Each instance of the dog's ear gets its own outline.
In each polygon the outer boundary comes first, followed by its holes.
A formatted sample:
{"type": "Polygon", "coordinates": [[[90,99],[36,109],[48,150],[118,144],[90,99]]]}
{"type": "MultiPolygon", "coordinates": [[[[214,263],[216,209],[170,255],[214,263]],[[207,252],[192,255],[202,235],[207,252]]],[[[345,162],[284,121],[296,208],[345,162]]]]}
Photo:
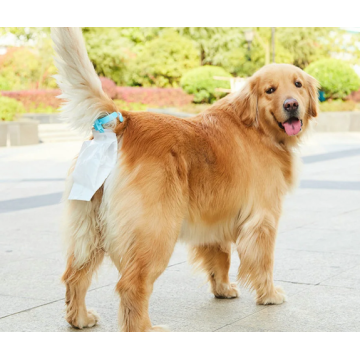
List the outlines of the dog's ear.
{"type": "Polygon", "coordinates": [[[253,126],[258,126],[258,102],[256,80],[250,77],[247,81],[244,87],[240,91],[238,99],[236,103],[237,105],[237,112],[240,116],[241,121],[248,127],[253,126]]]}
{"type": "Polygon", "coordinates": [[[309,98],[308,113],[310,117],[317,117],[319,110],[318,99],[319,95],[318,91],[319,87],[319,83],[316,79],[309,75],[307,75],[307,89],[308,87],[309,98]]]}

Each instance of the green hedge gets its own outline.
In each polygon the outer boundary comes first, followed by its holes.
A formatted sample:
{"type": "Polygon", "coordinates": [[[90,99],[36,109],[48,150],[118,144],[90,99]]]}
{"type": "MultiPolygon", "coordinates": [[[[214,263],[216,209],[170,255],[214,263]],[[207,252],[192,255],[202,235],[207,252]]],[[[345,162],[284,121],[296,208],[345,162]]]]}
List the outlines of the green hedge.
{"type": "Polygon", "coordinates": [[[3,96],[0,96],[0,120],[11,121],[13,121],[16,115],[20,113],[24,112],[24,108],[21,102],[11,98],[3,96]]]}
{"type": "Polygon", "coordinates": [[[216,91],[216,88],[221,88],[230,89],[230,82],[226,80],[215,80],[214,76],[228,77],[231,78],[231,74],[222,68],[217,66],[212,66],[208,65],[196,68],[189,71],[181,77],[181,87],[189,94],[194,94],[194,103],[211,103],[220,97],[226,94],[221,92],[216,91]]]}
{"type": "Polygon", "coordinates": [[[352,92],[358,90],[360,87],[360,79],[352,67],[345,61],[337,59],[322,59],[314,62],[304,69],[308,73],[314,77],[320,82],[321,88],[325,93],[325,98],[338,99],[343,99],[352,92]]]}

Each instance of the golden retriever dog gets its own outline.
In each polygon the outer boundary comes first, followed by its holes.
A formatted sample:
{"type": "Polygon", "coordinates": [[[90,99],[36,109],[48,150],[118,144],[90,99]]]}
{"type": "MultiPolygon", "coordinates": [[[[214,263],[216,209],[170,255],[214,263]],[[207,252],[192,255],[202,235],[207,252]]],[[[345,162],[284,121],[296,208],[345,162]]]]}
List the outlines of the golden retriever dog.
{"type": "MultiPolygon", "coordinates": [[[[56,28],[52,30],[58,73],[57,79],[65,102],[62,108],[63,116],[76,128],[89,134],[95,120],[115,111],[122,112],[124,121],[115,120],[106,126],[115,132],[118,140],[118,157],[116,165],[104,183],[90,201],[66,200],[65,222],[64,226],[67,248],[67,266],[62,279],[66,286],[66,320],[76,328],[93,327],[98,319],[96,313],[86,308],[85,297],[93,275],[107,253],[121,274],[115,290],[120,294],[119,325],[122,331],[162,331],[161,327],[152,325],[148,314],[149,300],[156,280],[166,268],[178,240],[188,244],[193,263],[205,272],[215,297],[228,299],[240,296],[237,285],[229,281],[231,249],[236,248],[240,261],[238,280],[255,292],[257,304],[282,304],[286,298],[282,289],[273,283],[274,250],[279,220],[285,195],[297,184],[297,157],[294,150],[310,127],[311,119],[317,116],[318,85],[316,80],[295,66],[283,64],[269,64],[250,77],[242,90],[228,95],[200,114],[191,118],[183,119],[161,114],[123,111],[103,92],[99,79],[88,57],[80,28],[56,28]]],[[[66,199],[72,184],[70,170],[65,193],[66,199]]]]}

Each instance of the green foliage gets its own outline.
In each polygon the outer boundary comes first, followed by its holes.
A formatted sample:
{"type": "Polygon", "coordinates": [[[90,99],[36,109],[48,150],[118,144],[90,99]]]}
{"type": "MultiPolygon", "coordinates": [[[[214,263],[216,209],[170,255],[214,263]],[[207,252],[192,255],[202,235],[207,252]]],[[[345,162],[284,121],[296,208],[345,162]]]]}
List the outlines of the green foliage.
{"type": "Polygon", "coordinates": [[[356,110],[357,106],[356,102],[352,101],[344,101],[340,99],[335,99],[337,100],[330,100],[320,103],[320,109],[322,112],[341,111],[352,111],[356,110]]]}
{"type": "Polygon", "coordinates": [[[0,120],[11,121],[13,121],[16,115],[24,112],[24,108],[21,102],[11,98],[3,96],[0,95],[0,120]]]}
{"type": "Polygon", "coordinates": [[[184,28],[175,28],[179,33],[179,34],[192,40],[195,44],[198,50],[201,62],[201,65],[216,65],[221,63],[226,58],[226,54],[233,49],[241,47],[244,42],[244,36],[242,28],[230,27],[226,28],[218,27],[186,27],[184,28]]]}
{"type": "Polygon", "coordinates": [[[317,79],[320,83],[321,88],[325,93],[325,98],[336,98],[343,99],[353,91],[360,89],[360,79],[352,67],[345,61],[337,59],[323,59],[312,63],[304,70],[317,79]]]}
{"type": "Polygon", "coordinates": [[[184,75],[181,80],[181,85],[184,90],[189,94],[194,94],[194,103],[212,103],[222,95],[226,95],[216,90],[216,88],[229,88],[230,86],[229,81],[223,80],[215,80],[214,76],[228,77],[231,78],[231,74],[222,68],[220,67],[207,65],[205,66],[199,67],[191,70],[184,75]]]}
{"type": "Polygon", "coordinates": [[[299,27],[295,28],[291,27],[285,28],[276,28],[276,36],[277,40],[276,49],[276,54],[280,43],[282,47],[289,54],[291,55],[292,59],[291,63],[303,69],[312,62],[329,55],[331,48],[328,47],[328,44],[335,35],[337,30],[335,28],[305,27],[299,27]]]}
{"type": "Polygon", "coordinates": [[[49,114],[56,113],[58,112],[58,108],[55,108],[52,106],[40,103],[41,104],[37,104],[33,103],[32,104],[28,104],[26,110],[27,113],[44,113],[49,114]]]}
{"type": "Polygon", "coordinates": [[[56,82],[51,76],[57,72],[53,60],[53,52],[50,39],[44,39],[36,50],[34,49],[22,47],[16,48],[17,47],[10,48],[6,54],[0,57],[0,90],[19,90],[35,88],[56,88],[56,82]]]}
{"type": "Polygon", "coordinates": [[[57,84],[55,78],[54,80],[53,75],[57,74],[57,70],[54,63],[53,59],[55,55],[52,45],[52,41],[50,37],[44,37],[38,40],[37,47],[37,54],[39,65],[38,71],[37,88],[40,89],[44,88],[49,89],[53,89],[57,88],[57,84]]]}
{"type": "MultiPolygon", "coordinates": [[[[235,76],[249,76],[263,66],[271,62],[271,27],[260,27],[252,28],[254,36],[250,51],[244,35],[247,28],[233,27],[225,28],[215,27],[209,28],[189,27],[187,28],[175,28],[181,34],[191,39],[195,42],[201,57],[201,65],[217,65],[223,67],[235,76]]],[[[344,31],[338,28],[296,27],[284,28],[278,27],[275,32],[275,62],[280,63],[291,63],[302,68],[317,60],[335,53],[340,54],[348,52],[348,49],[356,49],[351,52],[355,57],[360,58],[360,52],[354,44],[358,41],[360,36],[353,34],[347,42],[348,46],[344,47],[344,31]]]]}
{"type": "Polygon", "coordinates": [[[123,100],[116,99],[115,101],[114,99],[115,104],[117,105],[119,109],[127,111],[146,111],[147,108],[152,106],[150,105],[141,103],[131,102],[127,102],[123,100]]]}
{"type": "Polygon", "coordinates": [[[130,68],[132,75],[132,81],[131,85],[144,86],[171,87],[177,87],[183,74],[187,71],[199,65],[199,59],[197,51],[194,47],[193,42],[181,36],[172,30],[164,30],[160,36],[146,43],[138,53],[130,68]]]}
{"type": "Polygon", "coordinates": [[[0,60],[0,90],[10,90],[14,89],[19,90],[34,87],[39,77],[39,62],[35,52],[25,48],[11,48],[0,60]]]}
{"type": "Polygon", "coordinates": [[[11,34],[16,38],[17,42],[17,46],[22,46],[27,45],[29,41],[36,42],[40,39],[44,38],[49,37],[50,31],[50,27],[5,27],[1,28],[0,26],[0,36],[5,35],[11,34]]]}
{"type": "Polygon", "coordinates": [[[96,71],[100,76],[104,76],[110,78],[118,85],[123,85],[127,83],[129,73],[128,75],[127,65],[130,59],[136,56],[133,52],[133,43],[128,38],[121,36],[121,31],[117,28],[84,28],[83,32],[89,57],[93,63],[96,71]]]}
{"type": "Polygon", "coordinates": [[[181,112],[189,113],[194,114],[198,114],[206,110],[210,107],[211,107],[211,104],[201,103],[199,104],[191,103],[186,105],[177,107],[177,109],[181,112]]]}
{"type": "MultiPolygon", "coordinates": [[[[263,66],[271,62],[271,27],[251,27],[254,36],[249,51],[244,32],[250,28],[230,27],[177,27],[171,28],[149,27],[91,28],[82,28],[90,58],[98,74],[111,79],[119,86],[170,87],[177,87],[182,76],[188,71],[200,65],[220,66],[233,76],[248,77],[263,66]]],[[[0,56],[0,90],[10,90],[55,88],[56,84],[52,76],[56,71],[53,61],[53,52],[49,28],[14,28],[0,28],[0,37],[7,35],[2,39],[10,39],[9,44],[17,48],[8,48],[8,53],[0,56]]],[[[348,33],[339,28],[300,27],[294,28],[279,28],[275,29],[275,62],[280,63],[291,63],[303,69],[318,60],[326,58],[339,57],[345,53],[350,63],[360,62],[360,50],[357,45],[360,40],[360,34],[348,33]]],[[[213,97],[203,93],[208,100],[196,100],[199,101],[213,101],[213,97]]],[[[344,96],[337,93],[333,97],[344,96]]]]}

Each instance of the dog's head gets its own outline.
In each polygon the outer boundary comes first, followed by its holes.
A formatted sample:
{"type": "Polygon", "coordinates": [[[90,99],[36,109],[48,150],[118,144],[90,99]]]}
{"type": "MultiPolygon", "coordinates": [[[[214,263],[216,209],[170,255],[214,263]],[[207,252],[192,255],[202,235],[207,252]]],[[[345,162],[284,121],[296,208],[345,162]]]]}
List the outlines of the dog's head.
{"type": "Polygon", "coordinates": [[[240,107],[240,116],[243,122],[248,126],[256,126],[261,128],[268,133],[275,137],[276,141],[285,142],[289,141],[289,137],[295,137],[299,138],[308,128],[310,119],[317,116],[318,110],[318,82],[312,77],[300,69],[292,65],[280,64],[272,64],[263,67],[250,78],[245,86],[240,93],[240,99],[237,103],[240,107]]]}

